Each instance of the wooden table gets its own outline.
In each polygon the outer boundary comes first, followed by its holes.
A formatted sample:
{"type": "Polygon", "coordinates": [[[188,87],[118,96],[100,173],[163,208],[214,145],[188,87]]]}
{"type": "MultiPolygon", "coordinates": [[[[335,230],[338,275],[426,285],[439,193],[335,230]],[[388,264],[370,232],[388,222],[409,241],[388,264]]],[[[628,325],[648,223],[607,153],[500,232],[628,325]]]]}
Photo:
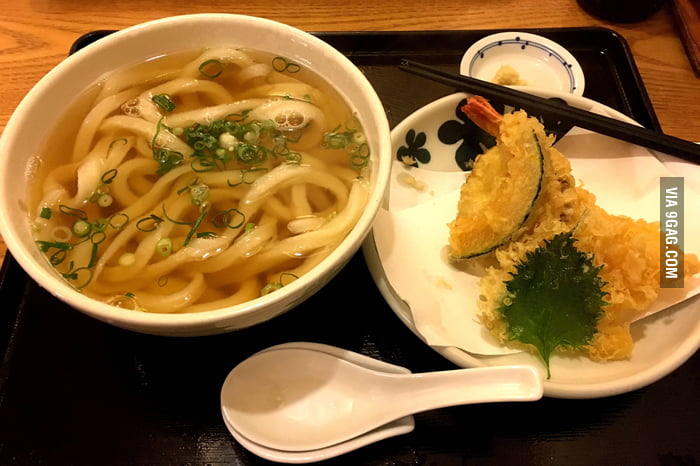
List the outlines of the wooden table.
{"type": "MultiPolygon", "coordinates": [[[[7,459],[14,452],[38,462],[70,458],[77,464],[107,464],[140,452],[146,464],[265,464],[236,446],[222,425],[213,388],[233,365],[212,363],[212,355],[224,355],[233,361],[274,337],[280,341],[289,338],[330,343],[372,355],[379,354],[416,372],[454,368],[451,364],[421,343],[386,309],[369,308],[360,295],[382,300],[359,259],[349,265],[364,279],[352,284],[363,292],[346,297],[355,314],[339,316],[327,311],[331,306],[310,306],[239,333],[194,341],[152,337],[115,329],[61,306],[36,287],[21,295],[31,301],[27,308],[43,310],[18,321],[22,331],[16,341],[12,379],[5,366],[0,367],[0,388],[10,387],[0,417],[0,455],[7,459]],[[134,411],[145,413],[135,425],[128,424],[134,411]],[[119,434],[105,439],[106,426],[119,434]],[[325,334],[343,328],[333,341],[325,334]],[[121,457],[108,457],[119,450],[121,457]],[[199,401],[187,406],[186,399],[199,401]],[[18,430],[1,430],[8,425],[18,430]]],[[[693,72],[682,45],[670,4],[645,22],[633,24],[610,24],[587,15],[574,0],[513,1],[423,0],[342,2],[337,0],[300,0],[284,3],[277,0],[140,1],[132,0],[5,0],[0,18],[0,131],[29,88],[65,57],[72,43],[84,33],[99,29],[117,29],[164,16],[201,12],[226,12],[263,16],[310,31],[391,31],[549,28],[603,26],[615,30],[628,41],[660,123],[668,134],[700,142],[700,80],[693,72]]],[[[464,464],[469,457],[479,464],[496,464],[494,457],[516,464],[630,464],[630,451],[654,464],[694,464],[700,455],[697,445],[698,430],[697,379],[699,354],[678,370],[647,390],[600,400],[544,400],[534,404],[462,407],[421,417],[419,435],[375,446],[329,464],[464,464]],[[454,452],[463,452],[462,463],[454,452]]],[[[326,287],[318,303],[331,303],[344,289],[326,287]]],[[[7,323],[11,303],[0,300],[0,324],[7,323]]],[[[22,290],[23,280],[8,280],[6,289],[22,290]]],[[[0,238],[0,261],[6,249],[0,238]]],[[[16,265],[11,277],[23,275],[16,265]]]]}
{"type": "MultiPolygon", "coordinates": [[[[281,7],[279,0],[259,0],[252,2],[231,2],[227,0],[172,2],[127,0],[118,2],[70,0],[15,0],[4,2],[0,28],[0,67],[3,77],[0,86],[0,130],[4,128],[13,110],[28,91],[44,74],[65,58],[71,44],[82,34],[96,29],[119,29],[145,21],[172,15],[206,12],[225,12],[261,16],[280,21],[308,31],[390,30],[511,29],[541,27],[571,27],[602,26],[614,29],[628,41],[663,130],[673,136],[696,141],[700,139],[700,79],[694,74],[680,39],[676,21],[670,3],[648,20],[632,24],[612,24],[593,17],[582,10],[574,0],[505,1],[476,2],[460,0],[405,0],[401,2],[373,1],[344,2],[337,0],[298,0],[293,7],[281,7]]],[[[4,256],[6,248],[0,237],[0,258],[4,256]]]]}

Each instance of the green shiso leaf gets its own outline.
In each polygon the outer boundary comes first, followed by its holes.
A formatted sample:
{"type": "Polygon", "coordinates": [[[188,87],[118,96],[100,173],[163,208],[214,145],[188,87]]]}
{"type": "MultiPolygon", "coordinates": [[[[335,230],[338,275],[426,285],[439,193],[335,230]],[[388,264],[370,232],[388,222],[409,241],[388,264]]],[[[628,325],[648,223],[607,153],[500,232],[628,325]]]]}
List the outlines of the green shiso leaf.
{"type": "Polygon", "coordinates": [[[526,255],[526,259],[516,266],[516,271],[506,285],[507,292],[498,309],[506,325],[509,339],[532,345],[537,349],[547,368],[548,378],[551,374],[549,364],[551,353],[559,347],[579,349],[591,341],[596,331],[596,324],[603,312],[604,283],[598,274],[602,267],[595,267],[589,255],[576,249],[575,240],[569,232],[556,235],[542,246],[526,255]]]}

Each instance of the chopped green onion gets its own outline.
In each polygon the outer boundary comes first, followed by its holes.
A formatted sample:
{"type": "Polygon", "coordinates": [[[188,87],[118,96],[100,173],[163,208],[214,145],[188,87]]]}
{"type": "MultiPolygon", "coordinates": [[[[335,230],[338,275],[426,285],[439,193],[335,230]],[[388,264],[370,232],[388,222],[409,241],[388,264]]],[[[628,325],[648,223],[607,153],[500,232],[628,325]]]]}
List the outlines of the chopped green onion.
{"type": "Polygon", "coordinates": [[[81,238],[86,236],[90,234],[92,227],[91,223],[90,223],[85,220],[80,219],[73,224],[72,228],[72,232],[77,236],[81,238]]]}
{"type": "Polygon", "coordinates": [[[163,123],[164,116],[159,119],[156,126],[156,130],[151,140],[151,149],[153,153],[153,157],[159,166],[156,172],[159,175],[163,175],[171,170],[181,163],[184,158],[182,153],[163,147],[156,147],[156,143],[159,135],[164,126],[163,123]]]}
{"type": "Polygon", "coordinates": [[[258,165],[263,163],[266,158],[266,148],[255,144],[249,144],[241,143],[236,146],[236,155],[239,162],[249,165],[258,165]]]}
{"type": "Polygon", "coordinates": [[[207,209],[202,209],[200,215],[194,223],[191,229],[188,233],[183,244],[183,246],[187,246],[191,240],[192,237],[201,224],[205,217],[207,213],[207,209]]]}
{"type": "Polygon", "coordinates": [[[40,248],[41,252],[48,252],[51,248],[55,248],[59,250],[63,250],[65,251],[70,250],[74,247],[72,244],[65,242],[51,242],[38,240],[36,241],[40,248]]]}
{"type": "Polygon", "coordinates": [[[281,288],[283,288],[282,287],[281,283],[273,282],[275,283],[269,283],[262,288],[261,291],[261,296],[264,296],[268,294],[281,288]]]}
{"type": "Polygon", "coordinates": [[[103,231],[107,228],[108,224],[109,224],[107,219],[103,218],[97,218],[92,222],[93,230],[94,231],[103,231]]]}
{"type": "Polygon", "coordinates": [[[109,194],[109,186],[116,177],[118,172],[116,169],[110,169],[101,175],[101,182],[87,200],[89,202],[96,203],[102,207],[108,207],[112,202],[112,198],[109,194]]]}
{"type": "Polygon", "coordinates": [[[232,229],[236,229],[241,227],[245,222],[246,218],[244,214],[238,209],[233,208],[225,211],[219,211],[215,213],[212,219],[212,223],[215,227],[220,228],[226,227],[232,229]],[[237,217],[240,219],[237,223],[233,223],[233,220],[237,217]]]}
{"type": "Polygon", "coordinates": [[[195,223],[196,222],[190,222],[180,221],[176,220],[169,216],[165,208],[165,205],[163,205],[162,208],[165,219],[166,219],[171,222],[178,225],[191,225],[195,223]]]}
{"type": "Polygon", "coordinates": [[[350,155],[350,163],[352,167],[357,170],[361,169],[365,167],[369,164],[369,155],[365,155],[359,151],[350,155]]]}
{"type": "Polygon", "coordinates": [[[280,72],[286,72],[292,74],[299,72],[301,70],[301,66],[295,63],[290,61],[284,57],[278,56],[272,59],[272,66],[275,71],[280,72]]]}
{"type": "Polygon", "coordinates": [[[359,130],[360,128],[360,123],[357,117],[353,116],[352,115],[345,123],[347,130],[351,132],[355,132],[359,130]]]}
{"type": "Polygon", "coordinates": [[[325,147],[332,149],[341,149],[345,147],[347,143],[347,140],[343,134],[331,133],[327,133],[324,137],[323,143],[325,147]]]}
{"type": "Polygon", "coordinates": [[[48,207],[43,207],[41,210],[40,214],[39,216],[44,219],[48,220],[51,218],[52,214],[52,209],[48,207]]]}
{"type": "Polygon", "coordinates": [[[156,172],[158,175],[162,175],[168,172],[180,164],[184,158],[182,153],[165,148],[154,150],[154,158],[159,165],[159,166],[156,172]]]}
{"type": "Polygon", "coordinates": [[[269,283],[264,287],[263,287],[261,291],[261,295],[263,296],[281,288],[285,286],[283,282],[284,277],[287,276],[291,277],[295,280],[299,278],[296,275],[288,272],[285,272],[281,274],[278,282],[273,282],[269,283]]]}
{"type": "Polygon", "coordinates": [[[200,64],[199,68],[199,72],[204,76],[210,79],[214,79],[222,74],[224,70],[224,66],[219,60],[213,59],[208,60],[200,64]]]}
{"type": "Polygon", "coordinates": [[[91,254],[90,259],[88,264],[88,268],[91,268],[95,266],[97,262],[98,243],[93,242],[91,250],[91,254]]]}
{"type": "Polygon", "coordinates": [[[125,138],[119,138],[121,139],[117,139],[111,142],[109,148],[110,149],[117,143],[123,143],[124,145],[128,144],[128,140],[125,138]]]}
{"type": "Polygon", "coordinates": [[[111,195],[107,194],[100,194],[97,200],[97,204],[101,207],[109,207],[113,202],[113,198],[111,195]]]}
{"type": "Polygon", "coordinates": [[[370,151],[369,146],[366,142],[366,137],[363,133],[359,131],[359,122],[355,119],[350,119],[346,124],[345,131],[340,132],[340,125],[325,134],[324,134],[322,146],[331,149],[343,149],[350,155],[350,164],[353,169],[359,170],[365,167],[369,164],[370,151]]]}
{"type": "Polygon", "coordinates": [[[136,228],[144,232],[151,232],[155,230],[161,222],[165,221],[153,213],[151,216],[140,219],[136,224],[136,228]],[[149,227],[147,226],[148,222],[152,222],[152,225],[149,227]]]}
{"type": "Polygon", "coordinates": [[[52,265],[55,266],[60,265],[65,259],[67,255],[67,251],[62,249],[60,249],[50,256],[49,260],[52,265]]]}
{"type": "Polygon", "coordinates": [[[96,245],[101,243],[105,240],[107,236],[104,232],[105,231],[98,231],[93,233],[90,237],[90,241],[94,244],[96,245]]]}
{"type": "Polygon", "coordinates": [[[302,155],[298,152],[292,151],[285,156],[287,165],[288,164],[292,164],[297,165],[301,164],[302,159],[302,155]]]}
{"type": "Polygon", "coordinates": [[[169,95],[165,94],[159,94],[152,97],[152,101],[166,112],[170,112],[174,110],[176,106],[172,101],[169,95]]]}
{"type": "Polygon", "coordinates": [[[204,173],[212,171],[216,169],[217,165],[215,161],[210,159],[204,158],[195,158],[191,161],[190,166],[193,171],[197,173],[204,173]]]}
{"type": "Polygon", "coordinates": [[[207,125],[197,123],[185,129],[184,138],[186,142],[194,151],[191,157],[190,166],[194,172],[204,172],[227,169],[227,164],[233,160],[245,165],[259,165],[267,159],[268,155],[282,152],[278,146],[285,148],[288,140],[282,132],[277,128],[272,120],[260,121],[256,120],[246,121],[249,109],[238,114],[229,115],[222,119],[214,121],[207,125]],[[263,144],[272,141],[275,147],[269,148],[263,144]]]}
{"type": "Polygon", "coordinates": [[[199,184],[199,179],[197,176],[191,183],[181,188],[177,191],[177,194],[180,195],[185,192],[189,190],[191,187],[196,185],[199,184]]]}
{"type": "Polygon", "coordinates": [[[197,206],[204,205],[208,199],[210,190],[209,186],[205,184],[198,184],[190,187],[190,192],[192,199],[192,203],[197,206]]]}
{"type": "Polygon", "coordinates": [[[101,178],[101,182],[104,184],[110,184],[114,179],[117,175],[118,171],[117,169],[110,169],[103,174],[101,178]]]}
{"type": "Polygon", "coordinates": [[[227,185],[230,187],[235,187],[244,184],[251,184],[254,180],[247,180],[246,178],[249,173],[264,172],[268,171],[268,169],[263,167],[253,167],[255,168],[246,169],[241,171],[241,181],[237,183],[231,183],[231,181],[227,180],[227,185]]]}
{"type": "Polygon", "coordinates": [[[64,278],[69,281],[78,282],[78,284],[74,283],[73,284],[74,287],[79,290],[83,288],[89,284],[92,280],[93,274],[93,270],[89,268],[84,267],[73,269],[73,265],[71,262],[71,270],[63,275],[64,278]]]}
{"type": "Polygon", "coordinates": [[[161,256],[166,257],[171,254],[173,248],[173,244],[171,238],[161,238],[156,245],[156,249],[161,256]]]}
{"type": "Polygon", "coordinates": [[[83,220],[87,219],[87,217],[86,213],[82,210],[73,208],[69,206],[61,204],[60,206],[59,204],[59,211],[64,214],[76,217],[83,220]]]}

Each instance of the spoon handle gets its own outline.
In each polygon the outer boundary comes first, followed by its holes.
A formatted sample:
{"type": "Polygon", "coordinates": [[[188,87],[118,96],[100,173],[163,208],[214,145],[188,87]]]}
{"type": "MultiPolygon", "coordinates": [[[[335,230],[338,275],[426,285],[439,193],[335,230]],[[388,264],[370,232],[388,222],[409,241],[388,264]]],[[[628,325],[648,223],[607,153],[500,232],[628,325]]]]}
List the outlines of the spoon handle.
{"type": "Polygon", "coordinates": [[[393,392],[394,406],[398,411],[402,404],[405,415],[444,407],[476,403],[538,400],[543,396],[543,390],[541,377],[534,367],[524,366],[503,366],[497,367],[476,368],[395,376],[387,375],[392,381],[387,388],[393,392]]]}

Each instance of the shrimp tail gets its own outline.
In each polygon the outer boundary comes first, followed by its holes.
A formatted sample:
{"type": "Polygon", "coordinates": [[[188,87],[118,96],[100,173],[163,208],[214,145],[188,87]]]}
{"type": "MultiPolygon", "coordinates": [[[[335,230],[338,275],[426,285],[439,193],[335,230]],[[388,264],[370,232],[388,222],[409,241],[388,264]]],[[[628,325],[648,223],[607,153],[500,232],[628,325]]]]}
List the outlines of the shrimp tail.
{"type": "Polygon", "coordinates": [[[496,138],[500,132],[499,128],[503,116],[496,111],[484,97],[478,96],[468,98],[467,103],[461,107],[462,112],[479,127],[496,138]]]}

